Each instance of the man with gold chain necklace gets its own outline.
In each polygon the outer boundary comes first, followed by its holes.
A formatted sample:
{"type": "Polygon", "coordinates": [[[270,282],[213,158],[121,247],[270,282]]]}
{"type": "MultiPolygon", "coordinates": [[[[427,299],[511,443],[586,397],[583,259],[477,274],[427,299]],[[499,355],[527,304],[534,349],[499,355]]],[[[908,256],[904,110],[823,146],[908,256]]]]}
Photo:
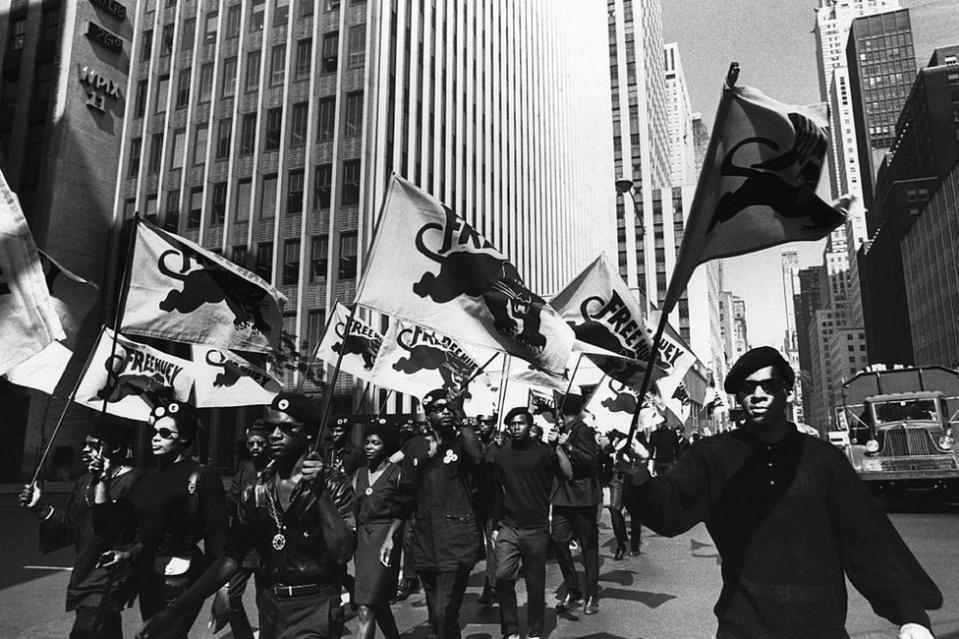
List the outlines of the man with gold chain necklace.
{"type": "Polygon", "coordinates": [[[323,462],[311,451],[310,442],[316,434],[320,419],[314,401],[300,394],[280,393],[273,401],[263,421],[270,438],[271,463],[255,485],[248,487],[242,495],[239,516],[231,528],[226,552],[195,584],[166,610],[149,621],[137,636],[149,637],[176,616],[178,610],[188,608],[212,594],[233,575],[251,549],[256,548],[261,562],[257,570],[263,589],[258,599],[260,639],[284,639],[296,637],[338,637],[341,611],[339,606],[340,590],[355,543],[351,529],[346,520],[352,517],[352,489],[335,474],[327,479],[323,462]]]}

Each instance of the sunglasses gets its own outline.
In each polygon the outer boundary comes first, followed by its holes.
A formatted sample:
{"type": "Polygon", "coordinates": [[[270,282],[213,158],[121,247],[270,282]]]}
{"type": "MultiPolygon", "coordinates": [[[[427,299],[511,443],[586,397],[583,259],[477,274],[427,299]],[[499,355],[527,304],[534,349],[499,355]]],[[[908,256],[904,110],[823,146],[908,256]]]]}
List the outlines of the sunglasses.
{"type": "Polygon", "coordinates": [[[739,391],[741,395],[752,395],[755,391],[757,387],[762,389],[765,394],[770,395],[780,392],[785,386],[783,380],[777,379],[766,379],[757,381],[745,380],[740,384],[739,391]]]}
{"type": "Polygon", "coordinates": [[[281,432],[287,435],[295,434],[302,424],[286,422],[265,422],[264,425],[270,433],[275,428],[279,428],[281,432]]]}
{"type": "Polygon", "coordinates": [[[449,405],[445,402],[437,402],[430,405],[427,410],[432,413],[437,413],[442,412],[445,410],[450,410],[449,405]]]}
{"type": "Polygon", "coordinates": [[[152,428],[153,434],[158,435],[164,439],[178,439],[179,433],[169,428],[165,427],[161,427],[159,428],[152,428]]]}

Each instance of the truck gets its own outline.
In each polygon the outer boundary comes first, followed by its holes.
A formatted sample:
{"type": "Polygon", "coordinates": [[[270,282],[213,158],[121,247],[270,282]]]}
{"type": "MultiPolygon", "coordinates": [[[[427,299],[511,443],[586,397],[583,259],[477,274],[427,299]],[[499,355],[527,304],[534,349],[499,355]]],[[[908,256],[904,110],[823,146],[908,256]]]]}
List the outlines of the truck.
{"type": "Polygon", "coordinates": [[[837,410],[838,431],[829,433],[829,440],[844,450],[857,473],[879,498],[890,500],[904,499],[917,493],[925,493],[937,499],[952,501],[959,497],[959,418],[959,410],[950,411],[950,405],[959,408],[959,371],[939,366],[925,366],[860,372],[842,385],[842,407],[837,410]]]}

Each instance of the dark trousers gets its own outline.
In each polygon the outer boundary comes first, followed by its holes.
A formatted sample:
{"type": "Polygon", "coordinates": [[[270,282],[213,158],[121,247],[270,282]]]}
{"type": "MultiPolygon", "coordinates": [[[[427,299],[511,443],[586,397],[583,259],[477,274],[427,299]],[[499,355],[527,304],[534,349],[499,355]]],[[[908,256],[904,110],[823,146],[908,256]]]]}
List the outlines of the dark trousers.
{"type": "Polygon", "coordinates": [[[497,595],[500,606],[501,624],[503,637],[519,632],[519,623],[515,585],[520,573],[521,563],[528,596],[527,613],[528,637],[539,637],[543,635],[545,616],[545,593],[546,551],[550,536],[546,528],[530,529],[518,529],[505,525],[500,528],[496,541],[496,556],[497,560],[496,581],[497,595]]]}
{"type": "Polygon", "coordinates": [[[615,475],[609,484],[610,500],[609,510],[614,534],[618,547],[625,548],[628,541],[631,550],[636,551],[640,548],[642,527],[641,521],[632,510],[628,510],[630,517],[630,526],[628,535],[625,518],[623,514],[624,504],[624,487],[622,475],[615,475]]]}
{"type": "Polygon", "coordinates": [[[97,626],[97,619],[99,612],[99,606],[81,606],[75,609],[76,615],[74,625],[68,638],[73,639],[122,639],[122,622],[120,610],[109,609],[104,611],[97,626]]]}
{"type": "Polygon", "coordinates": [[[342,610],[339,599],[341,587],[331,585],[318,593],[288,598],[277,597],[269,588],[264,588],[259,594],[257,601],[260,622],[259,639],[340,639],[342,628],[342,610]]]}
{"type": "Polygon", "coordinates": [[[461,568],[454,571],[437,572],[433,571],[419,571],[419,576],[424,588],[427,601],[429,619],[437,639],[460,639],[461,633],[459,614],[467,585],[470,572],[470,568],[461,568]]]}
{"type": "MultiPolygon", "coordinates": [[[[143,621],[147,620],[166,608],[174,600],[186,591],[195,579],[185,576],[166,576],[150,573],[145,578],[141,577],[139,596],[141,614],[143,621]]],[[[161,635],[150,635],[158,639],[187,639],[189,632],[204,603],[200,602],[176,617],[175,621],[165,628],[161,635]]]]}
{"type": "MultiPolygon", "coordinates": [[[[243,604],[243,595],[250,577],[256,573],[253,568],[240,568],[230,580],[228,587],[230,610],[230,616],[229,623],[234,639],[253,639],[254,634],[243,604]]],[[[257,596],[259,596],[260,588],[255,579],[255,585],[257,596]]]]}
{"type": "Polygon", "coordinates": [[[582,507],[570,506],[553,506],[551,537],[554,543],[558,563],[568,592],[582,593],[568,542],[577,537],[581,546],[585,566],[586,596],[598,596],[598,584],[599,566],[597,506],[591,505],[582,507]]]}

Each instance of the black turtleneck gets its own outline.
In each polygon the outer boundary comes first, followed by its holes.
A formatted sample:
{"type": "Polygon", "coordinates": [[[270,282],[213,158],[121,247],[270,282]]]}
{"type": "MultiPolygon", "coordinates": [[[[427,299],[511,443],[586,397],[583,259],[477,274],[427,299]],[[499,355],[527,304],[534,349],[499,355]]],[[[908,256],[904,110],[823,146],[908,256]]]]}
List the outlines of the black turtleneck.
{"type": "Polygon", "coordinates": [[[558,459],[554,448],[541,442],[532,441],[527,438],[519,441],[515,439],[496,453],[494,462],[502,489],[497,491],[499,498],[494,508],[493,520],[496,527],[504,524],[520,529],[543,528],[548,526],[549,501],[553,478],[560,475],[558,459]]]}

